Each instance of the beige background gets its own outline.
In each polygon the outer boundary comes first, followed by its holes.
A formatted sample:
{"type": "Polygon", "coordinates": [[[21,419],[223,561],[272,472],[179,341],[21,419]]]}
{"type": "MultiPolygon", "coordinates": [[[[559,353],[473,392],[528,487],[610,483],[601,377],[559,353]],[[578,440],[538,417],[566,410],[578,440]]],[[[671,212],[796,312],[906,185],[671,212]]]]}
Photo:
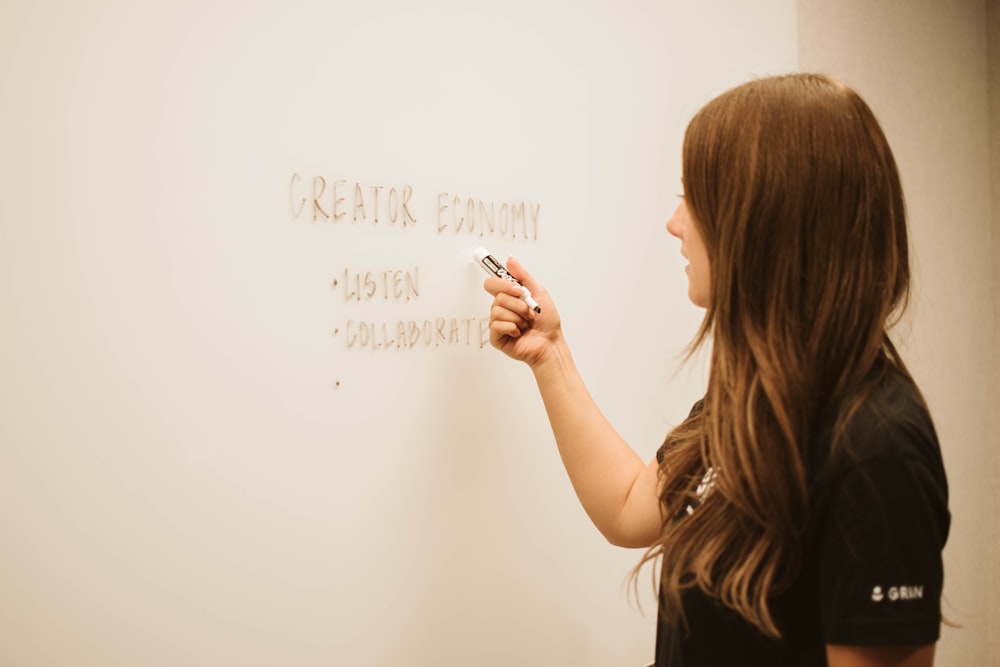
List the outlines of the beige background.
{"type": "Polygon", "coordinates": [[[800,67],[831,72],[855,85],[872,105],[881,120],[899,162],[910,215],[916,270],[916,296],[908,324],[900,332],[905,356],[928,398],[939,431],[950,481],[953,525],[946,553],[946,613],[961,629],[945,628],[938,655],[941,665],[1000,665],[1000,543],[1000,457],[997,446],[1000,433],[1000,356],[998,352],[1000,264],[1000,80],[1000,2],[977,0],[885,2],[800,0],[798,4],[800,67]]]}

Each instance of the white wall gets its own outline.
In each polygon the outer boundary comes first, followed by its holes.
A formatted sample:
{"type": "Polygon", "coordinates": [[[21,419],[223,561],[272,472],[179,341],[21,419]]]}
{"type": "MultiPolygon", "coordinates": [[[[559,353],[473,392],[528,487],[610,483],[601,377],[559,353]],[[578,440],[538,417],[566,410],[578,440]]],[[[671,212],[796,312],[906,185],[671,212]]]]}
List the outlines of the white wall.
{"type": "Polygon", "coordinates": [[[962,629],[945,628],[938,655],[941,665],[995,665],[1000,657],[997,601],[1000,597],[997,500],[1000,469],[997,446],[1000,395],[997,388],[998,362],[997,260],[998,255],[997,116],[997,1],[990,2],[993,72],[992,113],[988,77],[987,3],[979,0],[889,2],[800,0],[798,4],[800,68],[831,73],[853,84],[871,104],[883,125],[899,162],[910,215],[916,274],[916,295],[907,325],[901,328],[902,351],[928,399],[938,428],[950,483],[953,525],[946,553],[945,614],[962,629]]]}
{"type": "Polygon", "coordinates": [[[588,522],[565,476],[529,372],[481,344],[478,326],[490,303],[470,251],[481,242],[500,256],[517,254],[556,296],[580,366],[609,417],[647,460],[704,387],[697,382],[668,381],[702,314],[688,303],[679,246],[663,229],[679,190],[681,136],[691,113],[717,92],[752,76],[793,69],[797,58],[794,0],[705,2],[517,0],[289,0],[282,2],[85,0],[0,3],[0,665],[207,665],[496,666],[645,664],[652,654],[655,612],[651,585],[643,586],[646,616],[628,602],[622,583],[641,554],[610,547],[588,522]],[[438,225],[440,193],[480,200],[541,204],[538,237],[472,233],[438,225]],[[371,202],[357,224],[351,186],[346,218],[336,222],[295,214],[317,176],[382,188],[381,223],[371,202]],[[387,221],[391,187],[412,186],[412,226],[387,221]],[[432,321],[431,342],[401,349],[397,323],[432,321]],[[382,275],[419,271],[419,291],[387,289],[382,275]],[[354,299],[356,276],[375,275],[373,299],[354,299]],[[369,345],[350,342],[370,320],[369,345]],[[439,316],[449,332],[436,339],[439,316]]]}

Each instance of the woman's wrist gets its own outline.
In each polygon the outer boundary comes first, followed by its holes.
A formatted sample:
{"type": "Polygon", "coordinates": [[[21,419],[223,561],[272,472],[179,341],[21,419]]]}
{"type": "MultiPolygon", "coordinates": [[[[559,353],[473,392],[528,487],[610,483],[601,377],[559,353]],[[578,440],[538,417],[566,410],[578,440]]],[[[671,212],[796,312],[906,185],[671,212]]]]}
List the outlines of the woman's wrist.
{"type": "Polygon", "coordinates": [[[565,340],[560,335],[546,350],[543,354],[529,364],[532,371],[539,382],[558,377],[575,368],[574,362],[569,348],[565,340]]]}

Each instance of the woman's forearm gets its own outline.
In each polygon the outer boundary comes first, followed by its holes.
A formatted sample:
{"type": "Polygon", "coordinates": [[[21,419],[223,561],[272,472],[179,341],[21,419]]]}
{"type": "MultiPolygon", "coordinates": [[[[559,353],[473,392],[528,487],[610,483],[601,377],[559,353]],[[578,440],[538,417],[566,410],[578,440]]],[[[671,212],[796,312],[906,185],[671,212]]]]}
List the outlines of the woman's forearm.
{"type": "Polygon", "coordinates": [[[650,545],[659,535],[662,525],[657,488],[657,471],[655,461],[647,464],[630,448],[604,416],[592,398],[577,369],[565,341],[560,339],[545,357],[532,367],[562,460],[579,500],[592,521],[609,542],[621,546],[637,547],[650,545]]]}

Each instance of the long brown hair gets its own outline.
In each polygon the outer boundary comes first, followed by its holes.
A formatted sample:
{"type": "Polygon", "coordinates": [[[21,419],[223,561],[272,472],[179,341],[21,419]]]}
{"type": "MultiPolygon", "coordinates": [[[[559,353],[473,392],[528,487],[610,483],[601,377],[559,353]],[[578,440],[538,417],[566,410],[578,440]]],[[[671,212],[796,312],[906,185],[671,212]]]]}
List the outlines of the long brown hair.
{"type": "Polygon", "coordinates": [[[691,349],[711,340],[709,381],[702,408],[666,436],[660,467],[665,524],[661,537],[641,562],[662,558],[661,586],[664,610],[671,618],[684,620],[681,598],[684,589],[697,586],[771,636],[781,636],[768,605],[769,597],[789,586],[801,566],[801,540],[808,511],[809,446],[823,423],[852,410],[874,383],[873,371],[885,361],[906,372],[887,334],[908,301],[910,275],[904,202],[896,165],[887,141],[868,105],[852,89],[823,75],[798,74],[753,81],[728,91],[705,105],[688,125],[683,146],[683,176],[687,210],[707,246],[710,269],[710,296],[704,320],[691,349]],[[709,469],[713,485],[689,516],[686,510],[709,469]]]}

